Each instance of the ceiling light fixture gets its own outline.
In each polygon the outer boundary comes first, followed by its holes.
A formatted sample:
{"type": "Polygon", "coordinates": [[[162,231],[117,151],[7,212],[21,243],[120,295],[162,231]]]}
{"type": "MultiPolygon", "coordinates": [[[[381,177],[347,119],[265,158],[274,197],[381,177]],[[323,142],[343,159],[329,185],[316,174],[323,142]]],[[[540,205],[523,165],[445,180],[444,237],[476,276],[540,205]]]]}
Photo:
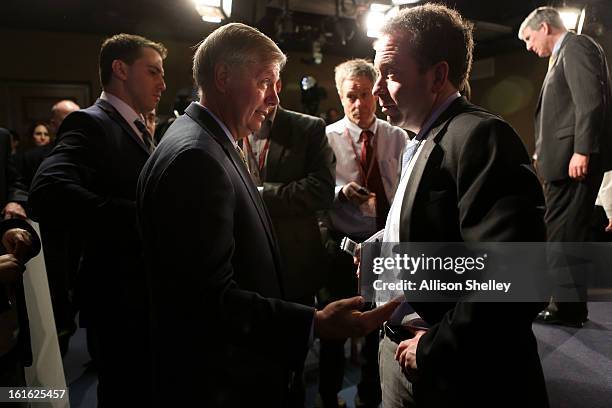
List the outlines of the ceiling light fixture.
{"type": "Polygon", "coordinates": [[[562,8],[558,10],[561,18],[565,27],[569,30],[575,32],[579,34],[582,32],[585,16],[585,8],[580,9],[576,8],[562,8]]]}
{"type": "Polygon", "coordinates": [[[232,0],[192,0],[195,6],[196,10],[200,15],[203,21],[214,23],[220,23],[231,16],[232,6],[232,0]]]}
{"type": "Polygon", "coordinates": [[[380,29],[386,21],[396,15],[399,11],[399,6],[391,6],[386,4],[372,3],[366,18],[367,37],[378,38],[380,35],[380,29]]]}

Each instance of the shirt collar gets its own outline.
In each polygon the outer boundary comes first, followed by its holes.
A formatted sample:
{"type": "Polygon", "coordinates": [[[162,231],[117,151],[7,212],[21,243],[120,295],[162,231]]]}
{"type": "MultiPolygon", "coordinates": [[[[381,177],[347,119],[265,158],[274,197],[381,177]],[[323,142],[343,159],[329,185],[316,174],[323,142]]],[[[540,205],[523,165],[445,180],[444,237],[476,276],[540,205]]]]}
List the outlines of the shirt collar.
{"type": "Polygon", "coordinates": [[[368,129],[361,129],[358,125],[351,121],[345,116],[342,120],[344,121],[344,127],[348,130],[351,137],[355,142],[358,142],[360,137],[363,130],[367,130],[371,131],[375,136],[377,128],[377,122],[376,116],[373,122],[368,129]]]}
{"type": "Polygon", "coordinates": [[[552,56],[556,56],[560,48],[563,41],[567,34],[567,31],[563,33],[556,42],[553,49],[552,54],[552,56]]]}
{"type": "Polygon", "coordinates": [[[100,99],[104,100],[112,105],[117,111],[127,122],[131,127],[137,131],[137,135],[141,133],[135,125],[133,121],[139,120],[145,123],[143,116],[138,114],[134,109],[118,97],[106,91],[101,92],[100,99]]]}
{"type": "Polygon", "coordinates": [[[460,92],[456,92],[451,95],[436,109],[432,113],[422,127],[418,134],[416,135],[415,140],[421,140],[426,137],[431,128],[433,124],[439,117],[449,106],[454,100],[460,97],[460,92]]]}
{"type": "Polygon", "coordinates": [[[204,109],[219,125],[231,142],[233,144],[234,148],[237,146],[237,141],[234,139],[229,130],[221,120],[210,110],[198,102],[195,102],[204,109]]]}

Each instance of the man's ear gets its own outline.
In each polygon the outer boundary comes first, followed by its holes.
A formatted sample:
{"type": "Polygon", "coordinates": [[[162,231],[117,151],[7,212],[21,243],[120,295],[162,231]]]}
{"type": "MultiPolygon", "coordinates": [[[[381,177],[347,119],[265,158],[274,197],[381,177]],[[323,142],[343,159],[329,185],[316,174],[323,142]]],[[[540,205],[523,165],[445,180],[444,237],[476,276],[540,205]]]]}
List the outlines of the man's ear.
{"type": "Polygon", "coordinates": [[[543,32],[546,36],[547,35],[551,33],[549,24],[545,22],[542,22],[539,30],[543,32]]]}
{"type": "Polygon", "coordinates": [[[111,66],[112,68],[113,76],[117,77],[119,79],[124,81],[127,80],[128,75],[127,70],[128,72],[128,65],[123,61],[118,59],[114,59],[111,66]]]}
{"type": "Polygon", "coordinates": [[[217,63],[214,68],[214,81],[215,87],[220,93],[225,93],[227,89],[230,76],[230,67],[225,63],[217,63]]]}
{"type": "Polygon", "coordinates": [[[446,61],[442,61],[437,63],[433,66],[433,80],[432,91],[435,93],[439,92],[445,85],[447,81],[448,77],[449,69],[448,63],[446,61]]]}

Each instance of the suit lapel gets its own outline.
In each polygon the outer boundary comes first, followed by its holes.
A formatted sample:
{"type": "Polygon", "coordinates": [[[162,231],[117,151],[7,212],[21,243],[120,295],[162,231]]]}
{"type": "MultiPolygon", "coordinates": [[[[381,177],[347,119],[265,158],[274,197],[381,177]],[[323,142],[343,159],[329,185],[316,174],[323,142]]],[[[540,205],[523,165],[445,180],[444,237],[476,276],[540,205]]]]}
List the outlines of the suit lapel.
{"type": "Polygon", "coordinates": [[[287,132],[289,132],[289,126],[287,123],[283,108],[278,107],[270,132],[270,144],[268,154],[266,161],[265,177],[265,181],[275,179],[276,172],[281,158],[285,150],[287,140],[282,140],[287,137],[287,132]]]}
{"type": "Polygon", "coordinates": [[[429,161],[441,138],[445,135],[447,126],[454,117],[461,111],[470,110],[470,105],[461,97],[455,100],[440,116],[433,125],[426,138],[424,144],[411,172],[406,189],[404,193],[400,215],[400,241],[409,241],[412,212],[414,206],[414,202],[429,161]]]}
{"type": "Polygon", "coordinates": [[[119,124],[126,133],[131,137],[134,142],[138,144],[147,156],[151,155],[141,138],[136,134],[132,128],[128,123],[118,112],[111,104],[106,101],[102,99],[98,99],[95,104],[98,106],[109,115],[109,117],[119,124]]]}
{"type": "Polygon", "coordinates": [[[536,117],[538,116],[541,107],[543,92],[548,81],[549,75],[558,63],[562,56],[562,52],[565,45],[569,37],[575,35],[568,31],[563,40],[560,46],[554,61],[553,63],[548,69],[541,88],[540,91],[535,113],[536,117]]]}
{"type": "Polygon", "coordinates": [[[277,263],[277,268],[280,264],[277,251],[276,242],[270,218],[265,207],[258,191],[242,161],[231,142],[223,130],[217,122],[206,110],[194,103],[192,103],[184,112],[195,121],[210,134],[220,145],[232,162],[250,196],[251,199],[256,208],[267,235],[277,263]]]}

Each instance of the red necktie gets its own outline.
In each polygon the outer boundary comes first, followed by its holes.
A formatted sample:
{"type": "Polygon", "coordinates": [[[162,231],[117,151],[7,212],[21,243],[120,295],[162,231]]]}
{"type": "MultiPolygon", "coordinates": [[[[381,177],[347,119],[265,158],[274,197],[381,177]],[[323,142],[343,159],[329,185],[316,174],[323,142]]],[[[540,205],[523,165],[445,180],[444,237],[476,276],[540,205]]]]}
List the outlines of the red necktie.
{"type": "Polygon", "coordinates": [[[364,130],[361,134],[360,139],[362,143],[361,155],[360,159],[365,177],[364,183],[367,188],[376,195],[376,208],[377,228],[380,229],[384,228],[388,212],[390,207],[383,184],[374,148],[373,142],[374,134],[368,130],[364,130]]]}

